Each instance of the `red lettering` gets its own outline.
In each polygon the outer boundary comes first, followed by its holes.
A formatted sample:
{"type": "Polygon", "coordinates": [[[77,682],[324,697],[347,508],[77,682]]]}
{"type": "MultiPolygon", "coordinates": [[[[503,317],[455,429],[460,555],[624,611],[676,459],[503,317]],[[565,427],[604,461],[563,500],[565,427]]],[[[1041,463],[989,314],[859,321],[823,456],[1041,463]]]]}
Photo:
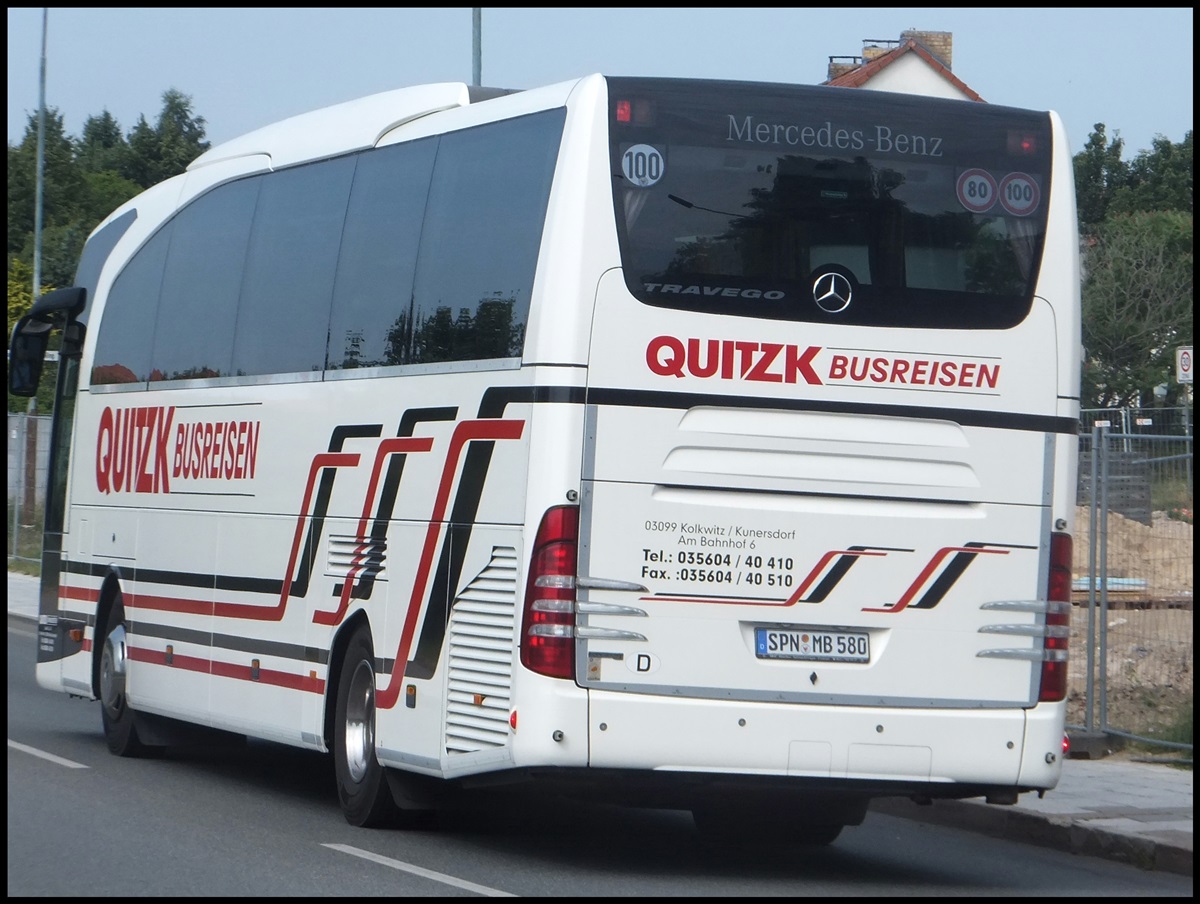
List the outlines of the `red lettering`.
{"type": "Polygon", "coordinates": [[[649,343],[646,350],[646,359],[647,365],[651,371],[661,376],[670,376],[683,377],[683,364],[687,354],[681,341],[671,336],[658,336],[649,343]],[[668,353],[665,358],[663,354],[664,351],[668,353]]]}
{"type": "Polygon", "coordinates": [[[96,477],[98,490],[104,494],[111,493],[110,480],[110,469],[113,457],[114,435],[113,413],[111,409],[106,407],[101,414],[97,435],[96,464],[96,477]]]}
{"type": "Polygon", "coordinates": [[[704,378],[713,376],[717,371],[720,361],[720,341],[715,339],[710,339],[705,342],[707,350],[707,360],[702,363],[700,359],[701,355],[701,340],[690,338],[687,343],[687,351],[688,371],[694,376],[704,378]]]}
{"type": "Polygon", "coordinates": [[[785,382],[794,384],[798,373],[809,385],[823,385],[822,381],[813,366],[812,361],[820,351],[822,347],[810,346],[801,354],[797,346],[789,344],[785,347],[785,382]]]}
{"type": "Polygon", "coordinates": [[[739,367],[740,376],[746,378],[751,368],[753,361],[753,352],[757,351],[759,347],[758,343],[746,341],[735,341],[734,345],[739,353],[740,362],[739,367]]]}
{"type": "Polygon", "coordinates": [[[777,357],[784,346],[776,343],[762,343],[761,348],[761,354],[747,378],[752,381],[781,382],[783,378],[781,374],[771,373],[767,370],[777,357]]]}

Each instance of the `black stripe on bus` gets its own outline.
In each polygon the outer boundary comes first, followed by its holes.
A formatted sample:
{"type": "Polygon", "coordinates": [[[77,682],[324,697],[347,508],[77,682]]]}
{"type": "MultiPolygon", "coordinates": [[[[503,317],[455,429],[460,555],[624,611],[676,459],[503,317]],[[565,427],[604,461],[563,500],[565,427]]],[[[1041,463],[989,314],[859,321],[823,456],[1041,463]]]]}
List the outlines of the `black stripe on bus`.
{"type": "Polygon", "coordinates": [[[1074,418],[1005,412],[993,412],[970,409],[872,403],[860,403],[807,399],[789,399],[648,390],[615,389],[599,387],[586,390],[586,404],[602,406],[688,409],[700,406],[718,406],[753,409],[766,409],[946,420],[966,426],[1074,435],[1078,434],[1078,420],[1074,418]]]}

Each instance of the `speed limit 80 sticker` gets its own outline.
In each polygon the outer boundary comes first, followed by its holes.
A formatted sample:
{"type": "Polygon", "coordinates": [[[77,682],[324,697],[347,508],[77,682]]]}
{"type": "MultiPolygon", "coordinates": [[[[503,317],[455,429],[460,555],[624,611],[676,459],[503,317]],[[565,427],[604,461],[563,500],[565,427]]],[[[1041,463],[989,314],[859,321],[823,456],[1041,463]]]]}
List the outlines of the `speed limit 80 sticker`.
{"type": "Polygon", "coordinates": [[[997,183],[990,173],[982,169],[972,168],[964,171],[959,177],[956,184],[956,192],[959,203],[968,210],[974,213],[984,213],[994,205],[997,197],[997,183]]]}

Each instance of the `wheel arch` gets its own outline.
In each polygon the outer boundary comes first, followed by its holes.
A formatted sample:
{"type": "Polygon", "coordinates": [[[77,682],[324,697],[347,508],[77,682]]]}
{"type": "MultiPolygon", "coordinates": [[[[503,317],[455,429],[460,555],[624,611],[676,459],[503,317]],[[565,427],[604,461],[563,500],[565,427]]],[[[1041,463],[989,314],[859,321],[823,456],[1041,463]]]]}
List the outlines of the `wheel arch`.
{"type": "Polygon", "coordinates": [[[332,750],[334,728],[341,670],[349,642],[360,627],[365,627],[371,636],[374,651],[374,639],[369,618],[364,611],[359,610],[343,622],[336,632],[331,645],[327,671],[327,682],[324,696],[323,739],[326,750],[332,750]]]}
{"type": "Polygon", "coordinates": [[[93,698],[100,699],[100,673],[101,657],[106,636],[108,632],[108,623],[116,600],[123,595],[122,584],[123,578],[118,568],[110,568],[104,578],[98,599],[94,625],[91,668],[91,683],[93,698]]]}

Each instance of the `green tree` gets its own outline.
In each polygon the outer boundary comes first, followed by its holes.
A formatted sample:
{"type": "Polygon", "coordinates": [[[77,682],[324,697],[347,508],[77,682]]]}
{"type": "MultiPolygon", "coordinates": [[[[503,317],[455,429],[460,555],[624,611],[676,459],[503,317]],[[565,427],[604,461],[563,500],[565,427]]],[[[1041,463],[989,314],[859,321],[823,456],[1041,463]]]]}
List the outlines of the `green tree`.
{"type": "MultiPolygon", "coordinates": [[[[84,191],[84,175],[75,158],[73,141],[65,134],[61,113],[50,107],[46,112],[43,159],[43,227],[66,224],[74,218],[84,191]]],[[[34,113],[30,118],[21,145],[8,147],[8,254],[18,254],[27,248],[26,261],[32,263],[32,236],[35,224],[37,172],[37,117],[34,113]]]]}
{"type": "Polygon", "coordinates": [[[1083,377],[1083,407],[1109,407],[1142,404],[1153,388],[1165,383],[1169,386],[1168,404],[1176,404],[1181,388],[1173,384],[1175,347],[1191,342],[1193,327],[1192,282],[1192,214],[1179,211],[1152,211],[1114,216],[1098,227],[1086,252],[1086,277],[1083,289],[1083,342],[1085,350],[1083,377]]]}
{"type": "Polygon", "coordinates": [[[193,114],[191,98],[174,89],[170,89],[163,93],[163,108],[159,115],[155,126],[151,127],[143,115],[128,136],[129,153],[120,175],[144,188],[148,188],[170,177],[184,172],[187,166],[211,146],[204,140],[206,120],[193,114]]]}
{"type": "Polygon", "coordinates": [[[1109,140],[1106,136],[1105,123],[1096,123],[1084,150],[1075,155],[1073,162],[1080,232],[1088,236],[1107,218],[1109,208],[1115,194],[1129,182],[1129,166],[1122,160],[1123,140],[1118,135],[1109,140]]]}
{"type": "Polygon", "coordinates": [[[1082,377],[1084,408],[1148,404],[1155,386],[1168,384],[1167,404],[1186,403],[1187,395],[1173,382],[1175,347],[1192,342],[1192,131],[1177,145],[1160,136],[1128,164],[1120,159],[1124,144],[1118,136],[1108,141],[1104,124],[1099,123],[1086,146],[1073,160],[1083,247],[1083,334],[1086,353],[1082,377]]]}
{"type": "Polygon", "coordinates": [[[1150,150],[1141,152],[1130,164],[1128,183],[1115,192],[1110,208],[1112,214],[1123,214],[1144,211],[1193,211],[1193,145],[1192,130],[1188,130],[1182,142],[1175,144],[1161,135],[1156,137],[1150,150]]]}
{"type": "Polygon", "coordinates": [[[129,148],[118,122],[106,109],[102,114],[88,118],[85,122],[82,135],[77,148],[77,160],[84,171],[89,173],[120,172],[129,153],[129,148]]]}

